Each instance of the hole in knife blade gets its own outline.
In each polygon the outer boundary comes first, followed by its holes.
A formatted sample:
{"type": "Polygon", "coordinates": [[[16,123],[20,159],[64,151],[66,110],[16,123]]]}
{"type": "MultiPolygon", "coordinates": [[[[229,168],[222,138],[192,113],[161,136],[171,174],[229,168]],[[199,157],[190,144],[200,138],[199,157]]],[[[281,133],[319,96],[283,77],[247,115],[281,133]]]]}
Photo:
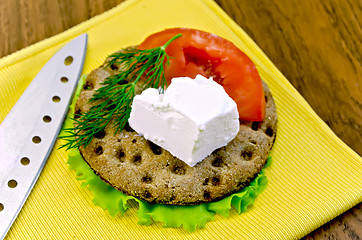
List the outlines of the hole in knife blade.
{"type": "Polygon", "coordinates": [[[69,56],[65,58],[64,63],[67,67],[69,65],[72,64],[73,60],[73,57],[71,56],[69,56]]]}
{"type": "Polygon", "coordinates": [[[30,159],[26,157],[22,157],[24,158],[21,158],[20,163],[21,161],[21,164],[25,166],[29,164],[30,163],[30,159]]]}
{"type": "Polygon", "coordinates": [[[46,115],[43,117],[43,121],[46,123],[52,122],[50,121],[52,120],[50,116],[46,115]]]}
{"type": "Polygon", "coordinates": [[[61,77],[60,81],[63,83],[67,83],[69,79],[67,77],[63,76],[64,77],[61,77]]]}
{"type": "Polygon", "coordinates": [[[10,180],[9,182],[8,180],[8,185],[10,188],[14,188],[17,187],[18,184],[16,180],[10,180]]]}
{"type": "Polygon", "coordinates": [[[53,96],[52,99],[52,101],[56,103],[59,102],[61,101],[59,100],[61,100],[59,96],[53,96]]]}
{"type": "Polygon", "coordinates": [[[4,206],[1,202],[0,205],[0,213],[4,208],[4,206]]]}
{"type": "Polygon", "coordinates": [[[37,144],[41,142],[41,138],[38,136],[34,136],[32,139],[33,143],[37,144]]]}

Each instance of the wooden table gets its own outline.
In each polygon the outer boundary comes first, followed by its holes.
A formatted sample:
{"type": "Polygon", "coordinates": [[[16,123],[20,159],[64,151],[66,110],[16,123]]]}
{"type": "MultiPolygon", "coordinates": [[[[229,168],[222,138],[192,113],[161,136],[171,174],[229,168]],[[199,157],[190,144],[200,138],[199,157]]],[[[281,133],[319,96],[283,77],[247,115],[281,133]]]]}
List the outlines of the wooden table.
{"type": "MultiPolygon", "coordinates": [[[[302,95],[317,113],[343,141],[362,156],[362,43],[362,0],[330,0],[326,1],[310,0],[303,1],[295,0],[216,0],[218,4],[253,38],[271,60],[302,95]]],[[[20,49],[61,32],[111,8],[124,1],[122,0],[1,0],[0,7],[0,57],[5,56],[20,49]]],[[[360,204],[305,237],[307,239],[362,239],[362,204],[360,204]]]]}

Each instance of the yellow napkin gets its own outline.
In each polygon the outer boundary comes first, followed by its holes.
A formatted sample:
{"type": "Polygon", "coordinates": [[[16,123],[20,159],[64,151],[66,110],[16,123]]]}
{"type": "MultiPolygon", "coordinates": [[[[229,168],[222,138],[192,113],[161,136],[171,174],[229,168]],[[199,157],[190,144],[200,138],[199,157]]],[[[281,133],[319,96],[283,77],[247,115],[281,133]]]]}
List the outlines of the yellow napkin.
{"type": "Polygon", "coordinates": [[[341,141],[314,112],[308,104],[242,29],[211,0],[129,0],[115,8],[54,37],[45,40],[15,53],[0,60],[0,121],[2,121],[28,85],[40,69],[61,46],[78,35],[85,32],[89,34],[89,41],[84,73],[88,73],[102,63],[107,55],[121,48],[139,43],[149,34],[170,27],[192,27],[215,33],[232,41],[250,56],[257,66],[263,79],[268,83],[276,101],[279,118],[277,139],[272,153],[273,163],[266,171],[269,181],[268,187],[257,199],[253,207],[247,212],[239,215],[232,209],[229,219],[216,214],[215,220],[207,224],[206,228],[190,233],[180,228],[163,228],[159,222],[146,227],[137,224],[136,208],[132,208],[123,215],[114,218],[91,202],[92,196],[88,190],[81,187],[73,171],[69,170],[66,163],[67,157],[64,150],[57,150],[58,141],[38,181],[18,217],[7,235],[6,239],[195,239],[279,239],[300,238],[358,203],[362,201],[362,159],[341,141]]]}

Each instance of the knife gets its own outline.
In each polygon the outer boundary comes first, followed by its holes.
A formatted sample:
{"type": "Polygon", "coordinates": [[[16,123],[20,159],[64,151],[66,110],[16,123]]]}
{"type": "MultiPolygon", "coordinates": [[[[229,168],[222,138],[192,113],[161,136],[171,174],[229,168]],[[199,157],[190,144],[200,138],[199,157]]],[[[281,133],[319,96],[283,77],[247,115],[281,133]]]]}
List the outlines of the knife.
{"type": "Polygon", "coordinates": [[[66,115],[70,101],[74,93],[79,78],[82,71],[87,45],[87,34],[82,34],[64,46],[49,60],[32,81],[23,94],[0,125],[0,235],[2,240],[4,238],[21,209],[36,181],[51,151],[66,115]]]}

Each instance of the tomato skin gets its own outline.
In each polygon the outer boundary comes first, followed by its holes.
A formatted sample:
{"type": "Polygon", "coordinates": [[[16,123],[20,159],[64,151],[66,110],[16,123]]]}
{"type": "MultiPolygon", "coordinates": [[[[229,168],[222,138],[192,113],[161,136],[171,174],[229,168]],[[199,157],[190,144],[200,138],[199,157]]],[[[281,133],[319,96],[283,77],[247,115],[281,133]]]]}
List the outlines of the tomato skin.
{"type": "Polygon", "coordinates": [[[259,121],[263,120],[265,113],[265,101],[263,88],[261,80],[255,65],[248,56],[235,46],[233,43],[214,34],[194,29],[184,28],[171,28],[151,35],[144,40],[138,47],[140,49],[148,49],[164,45],[170,39],[180,32],[182,36],[173,41],[166,49],[167,54],[170,56],[169,65],[165,65],[165,77],[169,84],[173,77],[181,77],[185,76],[193,78],[198,74],[208,77],[213,77],[214,80],[223,86],[228,95],[236,102],[238,109],[240,119],[254,121],[259,121]]]}

